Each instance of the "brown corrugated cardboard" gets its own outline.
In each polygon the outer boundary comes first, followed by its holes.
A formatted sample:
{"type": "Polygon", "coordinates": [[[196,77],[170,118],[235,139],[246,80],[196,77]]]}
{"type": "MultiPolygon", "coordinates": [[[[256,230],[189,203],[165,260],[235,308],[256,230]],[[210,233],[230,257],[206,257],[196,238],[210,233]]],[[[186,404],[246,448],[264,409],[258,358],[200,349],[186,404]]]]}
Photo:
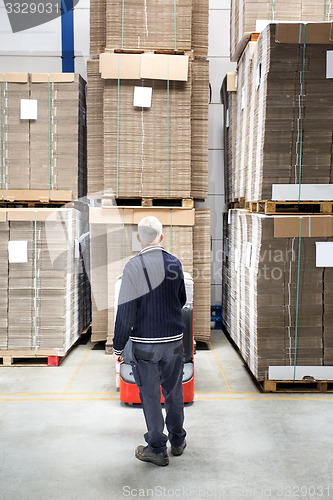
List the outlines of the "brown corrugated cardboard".
{"type": "Polygon", "coordinates": [[[329,44],[333,43],[333,23],[331,22],[313,23],[310,22],[306,23],[285,23],[277,23],[276,30],[275,40],[279,43],[298,44],[302,43],[311,44],[329,44]]]}
{"type": "Polygon", "coordinates": [[[231,73],[227,73],[227,91],[230,92],[236,92],[237,90],[237,84],[236,86],[237,78],[237,73],[235,72],[231,73]]]}
{"type": "Polygon", "coordinates": [[[141,71],[141,78],[155,79],[160,80],[165,80],[188,81],[188,73],[189,57],[180,55],[171,55],[149,54],[145,54],[142,56],[141,71]]]}
{"type": "Polygon", "coordinates": [[[301,237],[333,237],[333,221],[332,216],[328,215],[301,216],[289,215],[287,216],[274,216],[274,238],[282,238],[299,237],[301,229],[301,237]]]}
{"type": "Polygon", "coordinates": [[[143,217],[153,216],[157,217],[163,225],[190,226],[194,225],[195,209],[172,208],[172,209],[166,207],[161,208],[135,207],[127,207],[123,209],[115,206],[116,207],[98,208],[90,208],[90,222],[94,224],[137,224],[143,217]]]}
{"type": "Polygon", "coordinates": [[[32,73],[31,76],[31,82],[34,83],[49,83],[47,82],[56,83],[66,83],[74,82],[75,80],[75,74],[73,73],[32,73]]]}
{"type": "Polygon", "coordinates": [[[8,83],[27,83],[28,81],[28,74],[26,73],[0,73],[0,81],[4,81],[8,83]]]}
{"type": "Polygon", "coordinates": [[[142,79],[170,80],[183,81],[187,81],[188,77],[188,56],[152,54],[130,54],[104,53],[100,55],[100,71],[103,79],[127,79],[131,80],[142,79]]]}
{"type": "Polygon", "coordinates": [[[140,79],[141,75],[142,54],[126,54],[106,53],[102,53],[99,57],[99,70],[103,79],[140,79]]]}

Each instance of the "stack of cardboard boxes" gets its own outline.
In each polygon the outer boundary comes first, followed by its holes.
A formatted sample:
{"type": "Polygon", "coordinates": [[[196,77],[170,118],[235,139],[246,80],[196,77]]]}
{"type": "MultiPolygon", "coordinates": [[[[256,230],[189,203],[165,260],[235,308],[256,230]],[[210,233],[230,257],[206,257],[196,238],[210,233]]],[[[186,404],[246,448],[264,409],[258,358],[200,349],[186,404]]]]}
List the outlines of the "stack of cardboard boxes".
{"type": "Polygon", "coordinates": [[[0,283],[1,292],[0,311],[0,354],[7,362],[16,357],[64,356],[91,320],[90,286],[85,267],[89,265],[88,218],[86,211],[62,206],[87,194],[86,162],[85,99],[85,83],[79,75],[69,74],[3,74],[1,85],[1,199],[0,218],[1,260],[0,283]]]}
{"type": "MultiPolygon", "coordinates": [[[[165,228],[165,247],[181,259],[185,271],[195,274],[193,257],[195,224],[199,210],[193,211],[193,199],[205,200],[208,192],[208,116],[209,80],[207,55],[208,45],[208,3],[204,0],[188,0],[170,1],[152,0],[139,4],[131,0],[118,1],[94,2],[91,7],[91,59],[88,63],[88,194],[91,199],[114,198],[107,208],[104,200],[103,208],[91,208],[93,312],[92,340],[107,340],[107,346],[111,345],[114,319],[113,300],[115,282],[127,260],[138,250],[132,239],[137,222],[146,215],[162,216],[165,228]],[[116,225],[113,205],[118,204],[118,221],[116,225]],[[145,209],[139,206],[146,204],[145,199],[150,199],[151,208],[145,209]],[[104,249],[100,247],[99,241],[103,241],[104,249]],[[103,24],[103,11],[106,20],[103,24]],[[102,271],[106,264],[107,272],[102,271]]],[[[208,341],[210,333],[210,301],[206,292],[207,284],[211,285],[209,268],[206,274],[199,272],[196,301],[198,318],[195,322],[195,339],[208,341]],[[201,318],[208,318],[207,324],[201,318]]],[[[201,214],[200,223],[204,230],[200,251],[207,257],[210,248],[209,227],[209,212],[205,209],[201,214]]]]}
{"type": "Polygon", "coordinates": [[[262,31],[263,26],[269,22],[320,22],[333,20],[333,13],[329,3],[325,0],[298,0],[295,4],[285,0],[265,0],[252,2],[248,0],[231,0],[230,35],[230,50],[232,60],[237,52],[238,43],[247,38],[253,33],[257,33],[262,31]]]}
{"type": "MultiPolygon", "coordinates": [[[[332,110],[332,65],[330,57],[332,50],[332,23],[282,23],[266,24],[257,41],[251,41],[235,51],[236,39],[232,41],[231,52],[241,54],[236,75],[228,74],[222,86],[225,126],[225,186],[230,209],[224,220],[223,303],[222,312],[224,324],[254,376],[260,381],[301,379],[305,376],[321,379],[331,379],[332,312],[327,295],[332,286],[333,249],[332,138],[333,127],[332,110]]],[[[240,23],[236,42],[250,38],[240,26],[253,26],[250,2],[232,2],[231,21],[233,33],[236,18],[240,23]]],[[[304,12],[298,11],[296,19],[303,19],[304,12]]],[[[283,20],[293,21],[295,17],[287,17],[283,20]]]]}

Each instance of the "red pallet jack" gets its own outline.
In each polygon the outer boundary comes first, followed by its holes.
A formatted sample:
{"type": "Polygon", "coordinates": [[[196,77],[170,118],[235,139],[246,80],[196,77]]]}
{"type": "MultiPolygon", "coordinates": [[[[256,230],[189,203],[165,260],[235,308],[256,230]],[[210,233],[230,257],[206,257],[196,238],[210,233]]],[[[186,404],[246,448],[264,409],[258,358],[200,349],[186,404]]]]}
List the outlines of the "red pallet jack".
{"type": "MultiPolygon", "coordinates": [[[[185,328],[183,332],[183,340],[185,357],[185,361],[183,373],[183,397],[184,403],[191,403],[194,399],[194,348],[193,325],[193,306],[189,305],[185,305],[182,310],[183,316],[183,320],[185,324],[185,328]]],[[[123,362],[120,366],[120,401],[126,404],[132,404],[141,403],[139,394],[139,390],[135,383],[131,364],[123,362]]],[[[161,389],[161,403],[164,403],[164,398],[161,389]]]]}

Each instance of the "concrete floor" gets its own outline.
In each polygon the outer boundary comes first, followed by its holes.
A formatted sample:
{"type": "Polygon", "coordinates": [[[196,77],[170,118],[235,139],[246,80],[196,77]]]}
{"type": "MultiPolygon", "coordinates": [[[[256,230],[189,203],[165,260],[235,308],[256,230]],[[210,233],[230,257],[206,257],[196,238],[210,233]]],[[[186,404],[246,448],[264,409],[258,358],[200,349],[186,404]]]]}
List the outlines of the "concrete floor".
{"type": "Polygon", "coordinates": [[[199,350],[196,355],[196,386],[195,403],[185,409],[188,446],[182,457],[170,457],[169,467],[161,468],[138,461],[134,456],[134,449],[139,444],[144,444],[143,435],[145,427],[141,408],[121,407],[116,389],[112,358],[99,350],[93,350],[91,344],[77,346],[59,367],[20,367],[0,368],[0,500],[50,500],[95,500],[131,498],[211,498],[231,500],[242,498],[333,498],[332,460],[333,438],[333,394],[261,394],[250,377],[238,355],[220,331],[212,331],[211,350],[199,350]]]}

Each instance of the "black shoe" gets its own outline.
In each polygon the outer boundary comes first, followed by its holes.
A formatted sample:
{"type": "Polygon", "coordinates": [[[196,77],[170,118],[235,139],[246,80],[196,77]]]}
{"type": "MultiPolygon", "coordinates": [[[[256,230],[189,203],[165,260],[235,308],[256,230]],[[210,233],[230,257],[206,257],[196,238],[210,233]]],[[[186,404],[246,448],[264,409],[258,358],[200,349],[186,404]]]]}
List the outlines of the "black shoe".
{"type": "Polygon", "coordinates": [[[171,451],[172,455],[177,456],[178,456],[182,455],[184,450],[186,446],[186,440],[184,440],[183,444],[179,447],[171,447],[171,451]]]}
{"type": "Polygon", "coordinates": [[[137,458],[142,461],[149,462],[159,466],[167,466],[169,463],[169,459],[168,454],[166,450],[165,451],[158,454],[153,453],[149,448],[148,446],[145,447],[141,445],[136,448],[135,453],[136,458],[137,458]]]}

